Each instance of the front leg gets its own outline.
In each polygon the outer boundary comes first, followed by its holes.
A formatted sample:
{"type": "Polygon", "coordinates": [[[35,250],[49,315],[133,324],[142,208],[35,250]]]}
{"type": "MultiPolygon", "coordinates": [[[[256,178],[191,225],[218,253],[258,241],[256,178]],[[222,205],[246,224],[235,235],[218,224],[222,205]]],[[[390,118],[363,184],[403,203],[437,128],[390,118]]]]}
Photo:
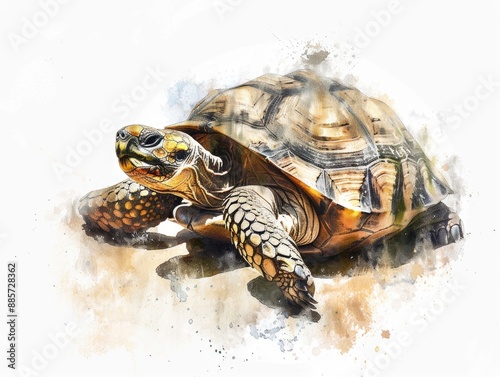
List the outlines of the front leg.
{"type": "Polygon", "coordinates": [[[239,252],[248,263],[262,274],[267,280],[276,282],[287,299],[300,306],[313,308],[317,302],[313,299],[314,289],[314,283],[310,272],[299,253],[295,242],[285,230],[279,220],[280,206],[273,191],[265,187],[257,186],[246,186],[235,189],[225,200],[223,213],[226,228],[230,231],[232,241],[239,252]]]}
{"type": "Polygon", "coordinates": [[[87,233],[101,235],[114,238],[131,236],[159,224],[166,219],[172,217],[173,209],[183,200],[172,195],[157,193],[131,180],[127,179],[113,186],[103,189],[90,192],[81,199],[78,209],[84,220],[87,233]]]}

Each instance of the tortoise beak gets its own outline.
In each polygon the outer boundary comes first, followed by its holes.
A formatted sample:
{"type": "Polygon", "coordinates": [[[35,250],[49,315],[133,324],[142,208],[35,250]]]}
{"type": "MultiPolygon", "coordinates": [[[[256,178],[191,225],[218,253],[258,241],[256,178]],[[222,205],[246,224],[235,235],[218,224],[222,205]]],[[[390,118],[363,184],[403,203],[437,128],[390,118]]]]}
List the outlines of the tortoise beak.
{"type": "Polygon", "coordinates": [[[137,136],[127,132],[125,129],[120,129],[117,133],[115,148],[116,155],[119,159],[126,158],[134,158],[147,164],[153,165],[157,165],[159,161],[152,153],[145,148],[142,147],[137,136]]]}
{"type": "Polygon", "coordinates": [[[140,150],[137,136],[132,134],[125,129],[127,128],[122,128],[117,132],[116,136],[115,151],[118,158],[127,157],[139,156],[142,154],[140,150]]]}
{"type": "Polygon", "coordinates": [[[122,170],[126,173],[130,172],[138,168],[145,168],[148,170],[158,165],[158,159],[149,152],[140,147],[137,137],[130,135],[124,140],[117,137],[115,148],[116,154],[119,160],[119,164],[122,170]]]}
{"type": "Polygon", "coordinates": [[[161,181],[170,176],[176,171],[171,171],[162,165],[160,160],[147,149],[141,146],[140,142],[138,137],[131,133],[127,132],[126,127],[118,131],[115,146],[115,151],[119,161],[120,168],[127,174],[137,176],[161,177],[161,181]]]}
{"type": "Polygon", "coordinates": [[[118,158],[120,159],[124,157],[136,157],[140,159],[147,158],[144,152],[140,149],[138,141],[136,137],[130,137],[127,141],[117,140],[115,147],[115,151],[118,158]]]}

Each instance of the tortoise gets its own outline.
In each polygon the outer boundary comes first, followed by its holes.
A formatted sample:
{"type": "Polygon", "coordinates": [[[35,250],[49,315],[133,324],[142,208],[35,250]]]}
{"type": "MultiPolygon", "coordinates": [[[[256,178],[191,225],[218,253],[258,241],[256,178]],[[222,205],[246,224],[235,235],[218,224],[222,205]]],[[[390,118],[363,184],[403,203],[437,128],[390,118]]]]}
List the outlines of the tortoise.
{"type": "Polygon", "coordinates": [[[355,88],[333,79],[324,77],[311,70],[300,70],[286,75],[267,74],[230,89],[212,91],[194,107],[187,120],[161,129],[135,124],[121,128],[116,134],[116,153],[121,168],[130,178],[111,187],[91,192],[81,199],[79,210],[88,228],[116,236],[141,233],[168,218],[203,236],[231,242],[245,260],[268,280],[276,283],[290,303],[306,308],[315,308],[313,277],[302,256],[311,255],[326,257],[354,250],[370,250],[416,222],[424,226],[435,248],[464,238],[461,221],[442,201],[452,190],[390,107],[383,102],[365,95],[355,88]]]}

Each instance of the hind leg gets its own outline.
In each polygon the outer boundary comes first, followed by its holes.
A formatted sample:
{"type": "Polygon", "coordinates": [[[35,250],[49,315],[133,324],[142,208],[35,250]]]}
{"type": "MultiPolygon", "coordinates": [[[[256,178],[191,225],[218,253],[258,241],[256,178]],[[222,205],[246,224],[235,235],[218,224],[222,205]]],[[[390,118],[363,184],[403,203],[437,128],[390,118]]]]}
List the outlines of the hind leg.
{"type": "Polygon", "coordinates": [[[434,248],[438,248],[458,241],[464,237],[463,223],[457,214],[452,211],[443,203],[438,203],[415,217],[409,225],[409,227],[414,229],[415,234],[425,237],[428,236],[434,248]]]}
{"type": "Polygon", "coordinates": [[[418,214],[404,229],[393,235],[379,240],[373,244],[361,250],[361,255],[365,261],[375,266],[382,260],[384,251],[387,251],[390,265],[397,266],[406,263],[416,255],[421,252],[436,249],[458,241],[464,237],[463,224],[457,214],[452,211],[443,203],[439,203],[418,214]]]}
{"type": "Polygon", "coordinates": [[[452,212],[444,203],[438,203],[415,217],[408,226],[393,236],[384,241],[393,265],[396,266],[406,263],[419,253],[439,248],[458,241],[464,237],[464,230],[462,222],[456,213],[452,212]]]}

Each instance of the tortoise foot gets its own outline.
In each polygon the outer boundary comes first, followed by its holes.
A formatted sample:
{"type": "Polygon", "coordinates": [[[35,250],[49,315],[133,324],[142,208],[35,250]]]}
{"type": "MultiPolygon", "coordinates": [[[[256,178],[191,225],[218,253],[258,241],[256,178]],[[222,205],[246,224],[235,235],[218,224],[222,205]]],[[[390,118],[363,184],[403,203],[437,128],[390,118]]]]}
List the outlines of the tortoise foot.
{"type": "Polygon", "coordinates": [[[186,233],[181,232],[174,237],[150,231],[140,231],[129,233],[114,230],[107,232],[101,229],[85,223],[82,227],[86,234],[88,236],[99,242],[105,243],[113,246],[122,247],[128,247],[152,250],[166,249],[176,246],[192,237],[191,232],[186,231],[186,233]]]}
{"type": "Polygon", "coordinates": [[[311,277],[309,275],[309,279],[303,274],[300,275],[296,273],[283,273],[275,280],[280,289],[282,290],[283,294],[288,300],[291,303],[302,308],[316,309],[316,304],[318,303],[313,297],[315,286],[311,277]]]}
{"type": "Polygon", "coordinates": [[[456,242],[464,238],[464,229],[463,224],[459,216],[448,208],[445,204],[439,203],[416,217],[416,218],[408,228],[413,229],[416,234],[420,234],[422,239],[429,238],[434,249],[456,242]]]}
{"type": "Polygon", "coordinates": [[[114,235],[119,235],[128,233],[133,234],[144,231],[149,228],[157,225],[168,218],[172,217],[173,209],[180,204],[182,199],[169,194],[160,194],[129,179],[109,187],[90,192],[80,199],[78,210],[83,219],[88,230],[102,231],[114,235]]]}
{"type": "Polygon", "coordinates": [[[448,244],[455,243],[464,238],[463,224],[456,214],[451,213],[450,219],[434,224],[431,231],[431,239],[434,247],[437,248],[448,245],[448,244]]]}
{"type": "Polygon", "coordinates": [[[310,272],[300,254],[294,241],[279,222],[277,209],[279,206],[273,191],[265,187],[257,186],[245,186],[236,189],[227,197],[224,203],[224,216],[226,228],[230,231],[234,246],[247,263],[258,271],[268,280],[276,283],[290,303],[305,308],[315,308],[316,302],[313,297],[314,293],[314,283],[310,272]]]}

